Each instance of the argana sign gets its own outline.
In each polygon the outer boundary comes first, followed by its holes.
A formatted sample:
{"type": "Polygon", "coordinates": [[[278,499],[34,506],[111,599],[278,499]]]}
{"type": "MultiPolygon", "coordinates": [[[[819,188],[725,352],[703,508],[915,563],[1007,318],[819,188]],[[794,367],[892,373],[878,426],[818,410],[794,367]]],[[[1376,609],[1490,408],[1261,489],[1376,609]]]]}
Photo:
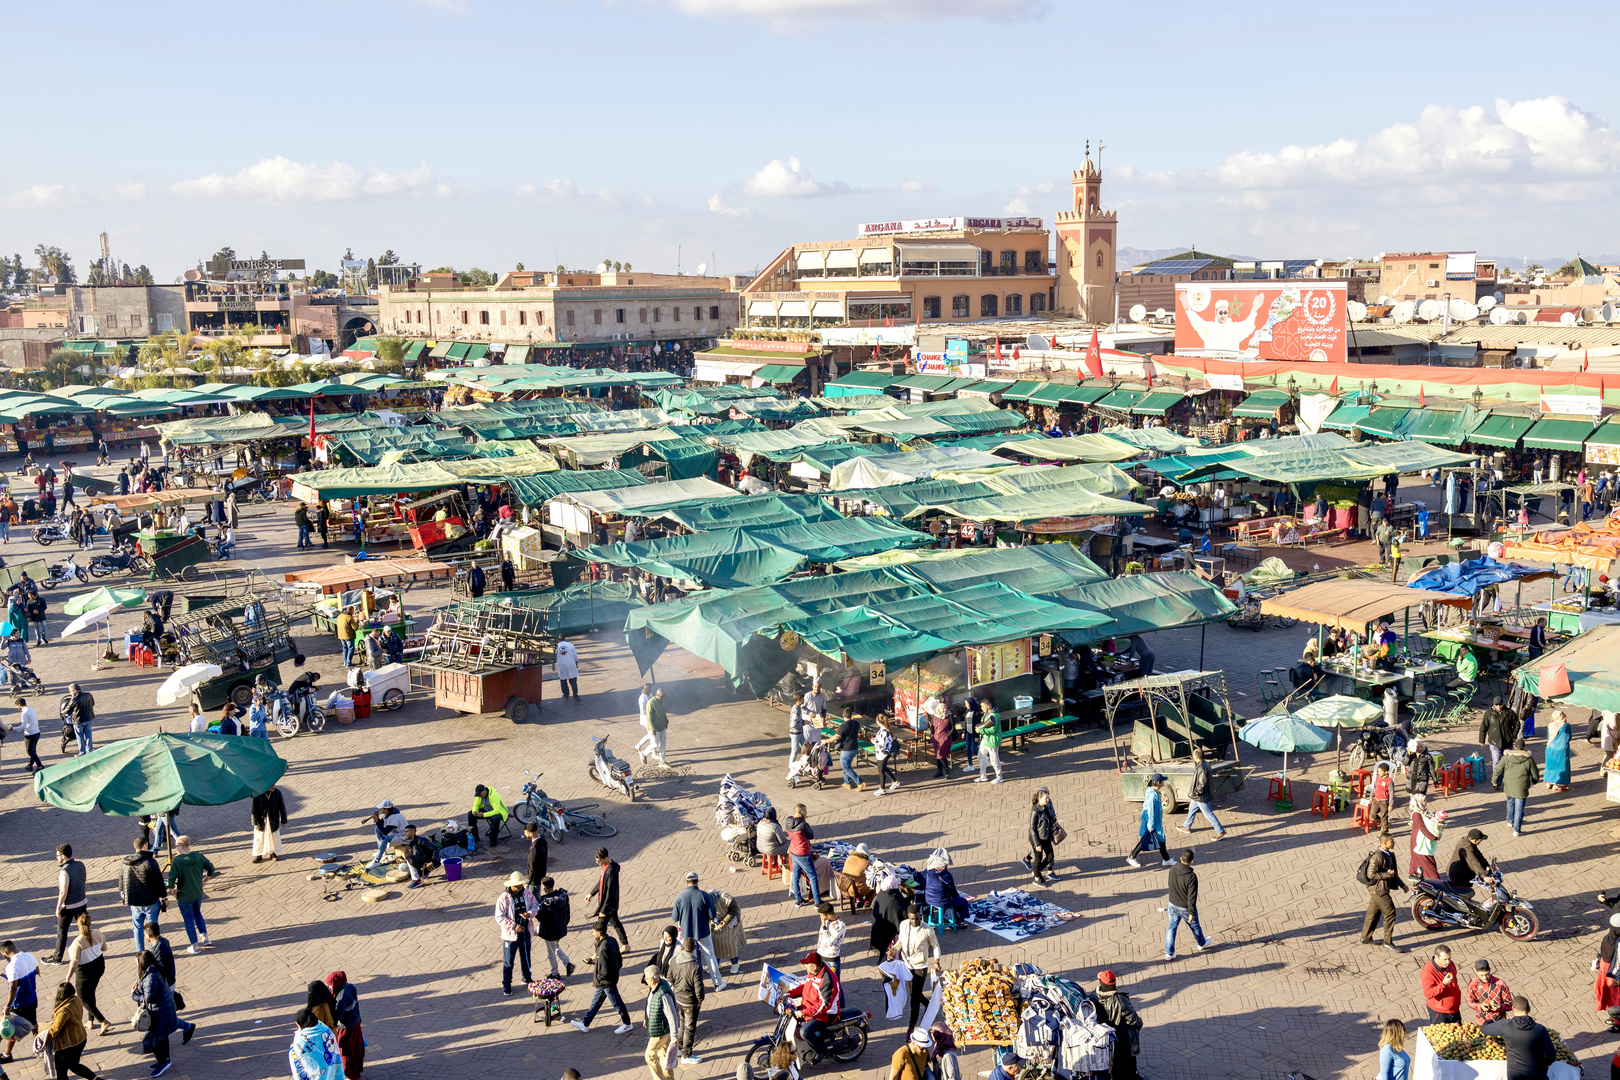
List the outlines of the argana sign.
{"type": "Polygon", "coordinates": [[[1175,287],[1175,352],[1183,355],[1275,360],[1347,362],[1346,317],[1347,282],[1322,282],[1270,281],[1249,283],[1178,283],[1175,287]]]}
{"type": "Polygon", "coordinates": [[[911,219],[880,222],[862,223],[857,226],[857,236],[869,236],[971,230],[1042,229],[1042,219],[1037,217],[942,217],[925,219],[911,219]]]}

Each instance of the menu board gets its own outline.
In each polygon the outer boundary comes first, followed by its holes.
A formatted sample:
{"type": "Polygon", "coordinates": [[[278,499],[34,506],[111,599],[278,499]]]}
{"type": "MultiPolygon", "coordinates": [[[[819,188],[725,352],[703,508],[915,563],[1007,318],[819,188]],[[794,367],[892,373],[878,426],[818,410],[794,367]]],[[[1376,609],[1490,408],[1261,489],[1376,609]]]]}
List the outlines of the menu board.
{"type": "Polygon", "coordinates": [[[1031,662],[1031,638],[1024,638],[1013,641],[979,646],[967,647],[969,685],[974,686],[1001,681],[1030,673],[1032,669],[1031,662]]]}

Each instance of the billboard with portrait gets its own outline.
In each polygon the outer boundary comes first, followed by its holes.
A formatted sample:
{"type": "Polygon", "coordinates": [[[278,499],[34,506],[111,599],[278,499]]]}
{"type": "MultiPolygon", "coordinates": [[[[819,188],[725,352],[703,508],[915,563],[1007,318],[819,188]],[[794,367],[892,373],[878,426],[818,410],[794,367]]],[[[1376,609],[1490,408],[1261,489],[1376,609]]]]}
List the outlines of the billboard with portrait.
{"type": "Polygon", "coordinates": [[[1177,354],[1241,359],[1346,362],[1347,284],[1342,281],[1295,280],[1243,282],[1188,282],[1175,285],[1175,350],[1177,354]]]}

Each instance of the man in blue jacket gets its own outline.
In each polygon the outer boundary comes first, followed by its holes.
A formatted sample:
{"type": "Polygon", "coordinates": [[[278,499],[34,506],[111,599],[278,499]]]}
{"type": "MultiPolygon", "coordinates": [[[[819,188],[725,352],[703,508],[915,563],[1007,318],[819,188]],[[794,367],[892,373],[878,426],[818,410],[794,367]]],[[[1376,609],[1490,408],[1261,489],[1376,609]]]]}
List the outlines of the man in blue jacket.
{"type": "Polygon", "coordinates": [[[680,940],[689,940],[695,943],[717,991],[726,990],[726,984],[721,976],[712,941],[711,927],[715,917],[713,902],[709,893],[699,888],[699,875],[693,870],[686,875],[687,887],[675,898],[671,919],[680,929],[680,940]]]}

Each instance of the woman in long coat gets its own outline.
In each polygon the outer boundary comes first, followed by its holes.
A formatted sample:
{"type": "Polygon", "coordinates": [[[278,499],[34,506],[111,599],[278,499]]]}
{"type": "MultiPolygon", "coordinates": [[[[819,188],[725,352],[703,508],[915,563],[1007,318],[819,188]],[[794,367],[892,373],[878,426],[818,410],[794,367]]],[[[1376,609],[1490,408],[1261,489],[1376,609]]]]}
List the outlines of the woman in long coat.
{"type": "Polygon", "coordinates": [[[906,921],[908,901],[897,877],[891,873],[886,875],[874,898],[872,906],[872,927],[870,935],[870,945],[877,954],[879,963],[885,957],[890,946],[898,937],[900,924],[906,921]]]}
{"type": "Polygon", "coordinates": [[[713,948],[717,962],[731,962],[731,975],[738,975],[740,966],[740,952],[745,936],[740,906],[735,896],[722,890],[715,890],[710,894],[715,913],[715,919],[711,927],[713,948]]]}
{"type": "Polygon", "coordinates": [[[1544,760],[1543,778],[1551,791],[1567,791],[1570,782],[1572,753],[1570,746],[1571,728],[1563,710],[1553,712],[1548,731],[1548,740],[1544,760]]]}
{"type": "Polygon", "coordinates": [[[935,699],[933,710],[930,714],[930,738],[936,764],[936,773],[934,778],[948,778],[953,729],[948,710],[944,703],[935,699]]]}

